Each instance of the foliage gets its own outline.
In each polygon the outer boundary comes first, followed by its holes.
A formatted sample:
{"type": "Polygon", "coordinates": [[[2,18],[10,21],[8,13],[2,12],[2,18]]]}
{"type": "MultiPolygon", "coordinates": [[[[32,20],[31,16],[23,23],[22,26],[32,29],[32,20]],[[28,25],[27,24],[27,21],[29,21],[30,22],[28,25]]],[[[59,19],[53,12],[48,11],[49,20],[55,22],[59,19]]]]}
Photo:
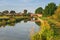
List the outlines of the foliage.
{"type": "Polygon", "coordinates": [[[55,10],[56,10],[57,7],[55,3],[50,3],[45,7],[44,12],[44,16],[49,16],[53,15],[55,10]]]}
{"type": "Polygon", "coordinates": [[[3,14],[8,14],[9,12],[10,11],[6,10],[1,13],[3,14]]]}
{"type": "Polygon", "coordinates": [[[55,20],[60,20],[60,6],[58,6],[56,12],[55,10],[55,15],[54,13],[53,17],[55,20]]]}
{"type": "Polygon", "coordinates": [[[40,7],[35,10],[36,15],[38,12],[38,14],[42,14],[43,13],[43,9],[44,8],[40,7]]]}
{"type": "Polygon", "coordinates": [[[26,8],[24,11],[25,15],[27,12],[26,8]]]}
{"type": "Polygon", "coordinates": [[[37,34],[33,35],[32,40],[60,40],[60,36],[57,35],[60,35],[59,31],[60,31],[59,27],[60,28],[60,6],[57,7],[57,9],[56,9],[56,5],[53,3],[48,4],[48,6],[47,5],[45,9],[44,12],[45,13],[43,17],[39,19],[46,20],[47,21],[47,25],[45,21],[44,26],[43,23],[39,24],[37,23],[38,25],[40,25],[40,29],[42,29],[42,30],[39,30],[39,32],[37,34]],[[49,29],[49,26],[52,29],[48,30],[49,29]],[[44,16],[49,16],[49,17],[44,17],[44,16]],[[44,27],[46,27],[44,28],[44,27]],[[46,28],[46,29],[45,28],[46,28]],[[44,29],[45,29],[45,30],[44,29]],[[43,30],[44,30],[44,31],[43,30]],[[51,38],[51,39],[50,38],[51,38]]]}
{"type": "Polygon", "coordinates": [[[12,11],[11,9],[10,14],[15,14],[16,13],[13,9],[12,11]]]}
{"type": "Polygon", "coordinates": [[[23,15],[23,16],[27,16],[27,10],[25,8],[23,15]]]}
{"type": "Polygon", "coordinates": [[[35,34],[32,38],[32,40],[52,40],[54,35],[54,31],[51,29],[50,28],[49,22],[48,24],[47,20],[43,20],[44,22],[43,23],[41,22],[40,28],[39,32],[35,34]]]}

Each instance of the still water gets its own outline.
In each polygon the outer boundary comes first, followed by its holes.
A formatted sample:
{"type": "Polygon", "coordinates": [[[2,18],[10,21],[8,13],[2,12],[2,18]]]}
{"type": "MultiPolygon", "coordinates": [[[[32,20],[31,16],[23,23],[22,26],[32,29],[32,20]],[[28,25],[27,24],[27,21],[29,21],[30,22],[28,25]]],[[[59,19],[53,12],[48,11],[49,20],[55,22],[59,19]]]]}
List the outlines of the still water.
{"type": "Polygon", "coordinates": [[[7,25],[4,27],[0,27],[0,40],[30,40],[30,32],[32,27],[34,27],[34,32],[37,32],[39,28],[39,26],[33,22],[27,21],[29,22],[25,23],[23,21],[19,23],[18,23],[13,26],[9,26],[7,25]]]}

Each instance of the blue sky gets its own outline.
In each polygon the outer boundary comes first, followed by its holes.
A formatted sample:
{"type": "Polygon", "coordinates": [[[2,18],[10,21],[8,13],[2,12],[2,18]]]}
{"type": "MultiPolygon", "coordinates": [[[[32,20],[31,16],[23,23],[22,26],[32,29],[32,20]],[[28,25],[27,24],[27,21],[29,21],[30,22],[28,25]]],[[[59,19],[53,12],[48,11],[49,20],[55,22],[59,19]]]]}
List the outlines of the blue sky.
{"type": "Polygon", "coordinates": [[[17,12],[23,12],[24,9],[27,9],[29,13],[30,12],[33,12],[34,14],[35,9],[39,7],[43,7],[44,8],[48,3],[53,2],[57,4],[58,6],[60,3],[59,4],[60,0],[0,0],[0,11],[7,10],[11,11],[9,10],[15,10],[17,12]]]}

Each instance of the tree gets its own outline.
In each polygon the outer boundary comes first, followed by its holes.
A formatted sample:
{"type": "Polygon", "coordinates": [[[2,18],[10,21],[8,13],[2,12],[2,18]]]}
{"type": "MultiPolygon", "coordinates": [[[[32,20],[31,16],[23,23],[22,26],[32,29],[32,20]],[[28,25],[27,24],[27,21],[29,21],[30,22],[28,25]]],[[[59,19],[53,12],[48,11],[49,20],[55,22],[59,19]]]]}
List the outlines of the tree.
{"type": "MultiPolygon", "coordinates": [[[[44,8],[40,7],[35,10],[35,14],[43,14],[43,9],[44,8]]],[[[40,25],[40,23],[38,22],[34,22],[38,25],[40,25]]],[[[37,20],[36,17],[35,20],[37,20]]]]}
{"type": "Polygon", "coordinates": [[[2,12],[0,12],[0,15],[2,15],[2,12]]]}
{"type": "Polygon", "coordinates": [[[25,15],[27,12],[26,8],[24,11],[25,15]]]}
{"type": "Polygon", "coordinates": [[[40,7],[35,10],[36,15],[38,12],[38,14],[42,14],[43,13],[43,9],[44,8],[40,7]]]}
{"type": "Polygon", "coordinates": [[[11,9],[10,14],[14,14],[13,15],[16,13],[13,9],[12,11],[11,9]]]}
{"type": "Polygon", "coordinates": [[[24,13],[23,15],[26,16],[27,14],[27,10],[25,8],[24,13]]]}
{"type": "Polygon", "coordinates": [[[44,16],[52,16],[53,15],[55,10],[56,10],[57,7],[55,3],[50,3],[45,7],[44,12],[44,16]]]}
{"type": "Polygon", "coordinates": [[[43,14],[45,16],[47,16],[49,12],[48,6],[46,6],[43,14]]]}
{"type": "Polygon", "coordinates": [[[10,11],[6,10],[1,13],[3,14],[8,14],[9,12],[10,11]]]}

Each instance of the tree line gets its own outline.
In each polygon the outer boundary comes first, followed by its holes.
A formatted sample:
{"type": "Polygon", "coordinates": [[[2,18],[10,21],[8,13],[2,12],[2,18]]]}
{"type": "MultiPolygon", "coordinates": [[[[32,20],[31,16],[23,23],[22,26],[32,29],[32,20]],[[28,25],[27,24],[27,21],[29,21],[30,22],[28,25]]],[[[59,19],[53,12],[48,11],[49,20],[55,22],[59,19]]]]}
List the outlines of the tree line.
{"type": "Polygon", "coordinates": [[[13,10],[10,11],[10,12],[7,10],[3,10],[5,11],[0,12],[0,15],[8,14],[11,13],[9,14],[14,14],[17,13],[13,10]]]}
{"type": "MultiPolygon", "coordinates": [[[[35,9],[35,14],[43,14],[44,18],[45,17],[49,16],[47,17],[51,16],[56,13],[55,11],[57,10],[59,6],[58,7],[55,3],[51,2],[52,3],[48,3],[48,5],[46,5],[44,9],[41,7],[37,7],[39,8],[35,9]]],[[[17,13],[13,10],[12,10],[9,12],[8,10],[4,10],[6,11],[0,12],[1,15],[2,13],[2,15],[10,13],[10,14],[14,14],[17,13]]],[[[29,15],[31,13],[27,13],[27,12],[26,8],[24,11],[24,15],[28,15],[27,14],[29,15]]],[[[57,14],[58,14],[58,13],[57,12],[57,14]]]]}
{"type": "Polygon", "coordinates": [[[54,12],[57,8],[58,6],[54,3],[52,2],[50,3],[46,6],[45,6],[44,10],[42,7],[38,7],[35,11],[35,13],[42,14],[44,14],[42,15],[46,17],[47,16],[51,16],[55,13],[54,12]]]}

